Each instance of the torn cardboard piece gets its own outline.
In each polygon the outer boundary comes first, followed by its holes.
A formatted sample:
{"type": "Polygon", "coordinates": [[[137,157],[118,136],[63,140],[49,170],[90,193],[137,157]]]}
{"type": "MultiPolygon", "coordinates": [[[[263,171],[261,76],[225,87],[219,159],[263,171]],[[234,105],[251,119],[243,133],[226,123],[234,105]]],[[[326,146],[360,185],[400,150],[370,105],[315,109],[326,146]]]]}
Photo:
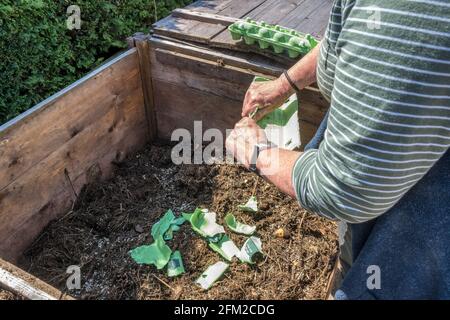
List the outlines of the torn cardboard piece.
{"type": "Polygon", "coordinates": [[[239,256],[238,256],[241,261],[242,262],[250,264],[254,264],[254,258],[258,253],[262,254],[262,244],[261,239],[256,237],[252,236],[245,242],[240,252],[239,256]]]}
{"type": "Polygon", "coordinates": [[[212,238],[219,234],[225,234],[225,229],[216,222],[217,214],[206,209],[197,209],[191,214],[183,214],[184,218],[191,223],[192,228],[199,234],[203,237],[208,238],[212,238]]]}
{"type": "Polygon", "coordinates": [[[139,264],[154,265],[158,270],[162,269],[166,266],[170,259],[172,252],[170,248],[166,244],[162,236],[158,236],[153,244],[138,247],[130,251],[130,254],[134,261],[139,264]]]}
{"type": "Polygon", "coordinates": [[[204,290],[207,290],[211,288],[214,283],[222,277],[229,267],[229,264],[225,263],[226,262],[219,261],[213,265],[209,266],[205,272],[196,280],[196,283],[201,286],[204,290]]]}
{"type": "Polygon", "coordinates": [[[246,235],[250,236],[253,235],[256,230],[256,226],[250,226],[237,221],[235,217],[232,213],[228,213],[225,218],[225,222],[228,228],[232,230],[234,232],[239,234],[246,235]]]}
{"type": "Polygon", "coordinates": [[[181,217],[176,218],[172,210],[168,210],[162,218],[156,223],[152,226],[151,233],[153,239],[157,239],[158,237],[162,236],[164,240],[168,241],[173,239],[173,233],[179,230],[181,225],[185,222],[185,218],[181,217]]]}
{"type": "Polygon", "coordinates": [[[233,257],[237,256],[241,253],[239,249],[234,243],[227,235],[223,234],[220,239],[219,241],[215,242],[211,241],[208,246],[214,251],[220,255],[225,259],[230,262],[232,261],[233,257]]]}
{"type": "Polygon", "coordinates": [[[167,273],[169,277],[176,277],[184,273],[185,273],[185,271],[180,251],[175,251],[170,258],[170,259],[167,266],[167,273]]]}
{"type": "MultiPolygon", "coordinates": [[[[300,127],[299,121],[298,119],[299,105],[297,94],[294,94],[280,106],[257,122],[258,124],[265,132],[268,140],[273,144],[282,149],[293,150],[301,146],[300,127]]],[[[269,81],[269,79],[261,77],[255,77],[254,82],[260,82],[269,81]]]]}
{"type": "Polygon", "coordinates": [[[238,208],[243,211],[253,213],[257,213],[258,211],[258,205],[257,198],[254,196],[252,196],[245,205],[239,205],[238,208]]]}

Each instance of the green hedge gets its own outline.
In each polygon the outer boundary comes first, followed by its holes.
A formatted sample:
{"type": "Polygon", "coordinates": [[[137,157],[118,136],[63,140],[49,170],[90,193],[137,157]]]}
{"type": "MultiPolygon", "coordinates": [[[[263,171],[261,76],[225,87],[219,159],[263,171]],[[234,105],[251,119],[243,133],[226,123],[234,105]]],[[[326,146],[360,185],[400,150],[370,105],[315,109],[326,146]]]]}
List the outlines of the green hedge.
{"type": "Polygon", "coordinates": [[[9,120],[81,77],[116,52],[126,47],[125,38],[140,30],[146,32],[156,17],[161,18],[167,15],[176,7],[182,7],[193,1],[187,0],[113,0],[109,1],[101,0],[2,0],[0,4],[0,124],[9,120]],[[71,4],[80,6],[82,24],[80,30],[70,30],[66,27],[67,9],[71,4]]]}

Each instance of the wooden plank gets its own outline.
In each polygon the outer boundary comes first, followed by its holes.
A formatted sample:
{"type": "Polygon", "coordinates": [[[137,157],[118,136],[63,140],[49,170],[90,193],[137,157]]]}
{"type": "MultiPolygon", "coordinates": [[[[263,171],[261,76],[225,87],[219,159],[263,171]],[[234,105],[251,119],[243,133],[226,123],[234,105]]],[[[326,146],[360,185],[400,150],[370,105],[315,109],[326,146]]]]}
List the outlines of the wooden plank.
{"type": "Polygon", "coordinates": [[[216,14],[211,14],[211,13],[195,11],[187,9],[176,9],[172,12],[172,16],[176,18],[180,18],[190,20],[213,24],[219,24],[223,26],[228,26],[238,21],[239,19],[216,14]]]}
{"type": "MultiPolygon", "coordinates": [[[[39,135],[29,138],[28,144],[39,143],[49,154],[0,191],[0,256],[14,262],[24,250],[51,220],[68,211],[75,200],[82,185],[90,179],[90,168],[97,167],[100,171],[99,178],[108,178],[114,166],[112,161],[120,161],[129,153],[135,151],[147,142],[147,125],[144,107],[144,100],[137,56],[134,51],[132,62],[126,69],[121,67],[121,59],[103,71],[111,76],[90,77],[82,86],[77,86],[46,110],[32,117],[24,124],[18,123],[16,128],[26,130],[35,127],[45,131],[49,123],[60,121],[70,128],[77,128],[77,132],[66,139],[54,140],[52,135],[48,133],[49,141],[38,141],[39,135]],[[75,117],[73,122],[64,120],[66,116],[72,115],[69,109],[76,102],[82,102],[80,112],[91,113],[90,109],[100,108],[104,114],[97,114],[93,121],[79,125],[80,119],[75,117]],[[105,96],[104,106],[96,105],[95,95],[105,96]],[[116,77],[123,81],[115,82],[116,77]],[[98,93],[105,90],[105,94],[98,93]],[[86,96],[84,100],[79,97],[86,96]],[[51,144],[52,148],[46,145],[51,144]]],[[[14,130],[9,132],[11,141],[21,141],[23,132],[14,130]]]]}
{"type": "Polygon", "coordinates": [[[327,25],[330,13],[332,6],[333,0],[316,0],[314,1],[305,1],[298,7],[288,15],[287,15],[283,21],[283,26],[297,30],[302,32],[311,34],[318,38],[323,38],[323,28],[327,25]]]}
{"type": "MultiPolygon", "coordinates": [[[[160,35],[169,36],[178,39],[186,40],[201,43],[208,43],[215,36],[227,28],[225,26],[214,23],[206,23],[188,19],[179,18],[171,16],[163,21],[154,25],[154,31],[156,35],[160,35]]],[[[268,0],[251,0],[245,1],[237,0],[228,1],[226,7],[218,11],[212,10],[207,13],[211,13],[234,18],[240,18],[244,17],[255,8],[262,4],[268,0]]],[[[215,10],[218,7],[214,7],[215,10]]]]}
{"type": "Polygon", "coordinates": [[[157,128],[153,96],[153,89],[151,75],[151,70],[152,64],[151,64],[149,55],[150,53],[149,36],[142,33],[134,34],[134,42],[138,51],[140,71],[142,81],[142,85],[144,96],[145,108],[145,112],[148,125],[149,139],[150,141],[155,139],[157,134],[157,128]]]}
{"type": "Polygon", "coordinates": [[[31,300],[55,300],[57,299],[44,292],[33,287],[29,284],[23,280],[4,270],[0,268],[0,287],[2,287],[13,293],[21,296],[31,300]]]}
{"type": "Polygon", "coordinates": [[[157,112],[158,130],[158,137],[169,141],[174,130],[183,128],[193,132],[194,126],[194,121],[202,121],[203,130],[212,129],[220,129],[224,135],[227,129],[232,129],[241,117],[242,102],[231,99],[210,94],[203,91],[190,88],[180,84],[176,84],[158,80],[154,80],[155,102],[157,112]],[[170,94],[177,91],[177,95],[170,94]]]}
{"type": "Polygon", "coordinates": [[[60,291],[28,273],[13,265],[1,259],[0,260],[0,287],[11,292],[20,297],[23,297],[30,300],[73,300],[73,298],[68,295],[61,293],[60,291]]]}
{"type": "Polygon", "coordinates": [[[183,84],[187,87],[200,90],[211,94],[225,97],[242,102],[244,98],[245,92],[252,81],[256,73],[249,71],[246,72],[242,69],[216,63],[206,60],[161,49],[152,50],[151,57],[153,67],[152,74],[153,79],[174,83],[183,84]]]}
{"type": "Polygon", "coordinates": [[[254,59],[248,58],[242,55],[233,55],[212,50],[207,49],[205,48],[163,39],[158,37],[152,37],[150,41],[156,48],[166,49],[207,60],[223,63],[223,64],[238,67],[245,69],[253,70],[262,74],[273,76],[278,76],[283,72],[283,68],[263,60],[264,59],[254,59]]]}
{"type": "MultiPolygon", "coordinates": [[[[202,23],[195,20],[179,18],[171,15],[153,24],[153,29],[155,34],[171,36],[185,40],[194,40],[204,43],[208,41],[208,38],[198,34],[192,36],[188,31],[202,23]]],[[[209,1],[197,1],[186,7],[189,10],[194,10],[197,12],[202,12],[216,14],[228,6],[233,0],[213,0],[209,1]]]]}
{"type": "Polygon", "coordinates": [[[258,21],[263,21],[272,24],[282,24],[286,16],[290,13],[295,10],[305,2],[309,2],[305,0],[286,0],[282,1],[276,0],[272,0],[267,2],[268,6],[265,8],[258,8],[250,13],[249,14],[250,17],[258,21]]]}
{"type": "Polygon", "coordinates": [[[18,117],[0,127],[0,192],[18,178],[44,159],[61,145],[69,141],[88,125],[93,123],[108,110],[115,101],[121,101],[131,87],[135,84],[132,80],[139,76],[137,49],[132,49],[121,55],[55,95],[44,101],[18,117]]]}
{"type": "MultiPolygon", "coordinates": [[[[217,13],[217,14],[234,18],[243,18],[247,16],[249,12],[250,12],[261,5],[268,0],[249,0],[245,1],[237,0],[233,0],[227,7],[217,13]]],[[[225,26],[212,23],[201,23],[189,29],[187,32],[190,35],[201,35],[203,37],[208,39],[207,43],[218,34],[227,29],[225,26]]]]}

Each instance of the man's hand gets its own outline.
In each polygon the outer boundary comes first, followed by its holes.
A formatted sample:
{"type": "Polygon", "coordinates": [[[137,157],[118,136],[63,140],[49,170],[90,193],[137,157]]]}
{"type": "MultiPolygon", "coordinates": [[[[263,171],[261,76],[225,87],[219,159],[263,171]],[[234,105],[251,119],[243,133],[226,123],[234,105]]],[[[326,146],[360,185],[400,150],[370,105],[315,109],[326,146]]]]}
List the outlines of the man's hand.
{"type": "Polygon", "coordinates": [[[281,77],[273,81],[261,82],[254,82],[247,91],[243,105],[242,117],[247,117],[258,108],[258,112],[255,116],[255,120],[259,120],[263,117],[271,112],[285,102],[293,92],[292,88],[283,74],[281,77]]]}
{"type": "Polygon", "coordinates": [[[231,133],[227,139],[226,143],[226,147],[229,154],[233,155],[235,159],[245,166],[248,169],[250,166],[251,159],[253,154],[255,145],[262,143],[267,143],[267,138],[264,130],[259,127],[255,121],[249,118],[244,118],[239,122],[237,123],[234,129],[231,133]]]}

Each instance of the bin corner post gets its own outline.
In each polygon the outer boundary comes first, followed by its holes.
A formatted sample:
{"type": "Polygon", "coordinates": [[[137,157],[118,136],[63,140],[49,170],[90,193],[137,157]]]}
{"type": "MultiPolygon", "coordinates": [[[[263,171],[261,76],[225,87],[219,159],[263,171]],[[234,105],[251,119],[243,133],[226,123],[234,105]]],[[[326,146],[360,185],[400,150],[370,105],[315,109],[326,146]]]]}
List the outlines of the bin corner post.
{"type": "Polygon", "coordinates": [[[151,71],[150,48],[149,34],[139,33],[133,34],[132,40],[127,41],[130,46],[131,42],[137,50],[139,59],[140,68],[144,98],[145,108],[145,113],[147,118],[148,130],[148,137],[150,142],[157,138],[157,127],[155,109],[153,89],[151,71]]]}

